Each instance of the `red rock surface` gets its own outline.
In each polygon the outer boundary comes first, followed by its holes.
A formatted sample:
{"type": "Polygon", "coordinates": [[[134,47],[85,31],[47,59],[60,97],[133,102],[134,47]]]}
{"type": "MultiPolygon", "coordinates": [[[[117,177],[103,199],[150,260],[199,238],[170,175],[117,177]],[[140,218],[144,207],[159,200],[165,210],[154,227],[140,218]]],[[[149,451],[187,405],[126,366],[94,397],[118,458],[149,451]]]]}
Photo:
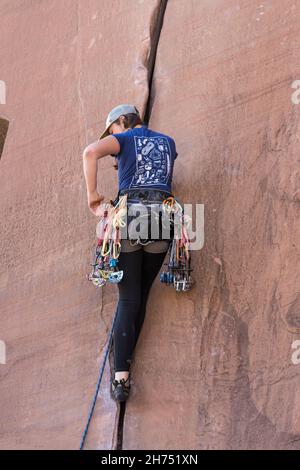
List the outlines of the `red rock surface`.
{"type": "MultiPolygon", "coordinates": [[[[150,97],[149,90],[151,63],[159,30],[159,0],[84,1],[43,1],[0,0],[1,20],[1,77],[7,84],[7,104],[0,104],[0,117],[10,122],[0,163],[1,221],[1,339],[7,344],[6,364],[1,364],[0,445],[1,449],[77,449],[84,429],[117,299],[117,289],[111,285],[98,290],[86,281],[95,240],[95,219],[87,209],[81,154],[86,144],[96,139],[111,108],[122,102],[134,102],[142,114],[150,102],[150,127],[172,135],[176,141],[178,154],[174,175],[174,192],[185,202],[204,203],[205,221],[204,249],[192,253],[196,287],[184,295],[160,284],[157,277],[150,296],[145,323],[137,346],[133,370],[134,382],[126,408],[123,432],[123,449],[300,449],[299,365],[292,363],[292,342],[300,338],[299,255],[299,130],[300,106],[291,102],[293,80],[300,79],[298,54],[300,10],[295,1],[247,2],[243,0],[168,0],[159,40],[150,97]]],[[[118,411],[109,394],[109,370],[107,366],[85,448],[115,449],[118,411]]],[[[99,161],[99,189],[108,199],[116,195],[117,180],[110,156],[99,161]]]]}

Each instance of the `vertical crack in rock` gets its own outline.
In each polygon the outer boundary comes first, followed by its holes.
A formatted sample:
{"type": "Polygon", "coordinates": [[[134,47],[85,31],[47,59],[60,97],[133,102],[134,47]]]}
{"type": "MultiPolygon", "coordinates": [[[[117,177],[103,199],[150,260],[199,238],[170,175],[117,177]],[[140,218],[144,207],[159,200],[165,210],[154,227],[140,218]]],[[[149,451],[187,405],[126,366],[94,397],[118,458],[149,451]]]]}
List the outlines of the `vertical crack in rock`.
{"type": "Polygon", "coordinates": [[[122,450],[123,442],[123,432],[124,422],[126,407],[126,402],[121,402],[123,403],[120,403],[119,417],[117,433],[117,439],[116,446],[115,450],[122,450]]]}
{"type": "Polygon", "coordinates": [[[144,122],[148,124],[150,119],[153,103],[155,98],[155,94],[152,89],[153,78],[157,51],[160,35],[162,29],[165,12],[167,5],[168,0],[161,0],[158,7],[153,12],[153,14],[150,20],[150,52],[148,62],[148,97],[145,109],[144,118],[144,122]]]}
{"type": "Polygon", "coordinates": [[[1,118],[0,119],[0,158],[1,158],[4,146],[5,141],[7,134],[9,125],[9,121],[5,119],[1,118]]]}
{"type": "MultiPolygon", "coordinates": [[[[150,52],[147,64],[148,74],[147,73],[148,85],[148,96],[145,108],[143,121],[148,125],[151,115],[153,104],[155,97],[152,87],[155,64],[158,45],[163,23],[168,0],[161,0],[158,5],[158,7],[154,9],[153,13],[150,19],[150,52]]],[[[115,450],[122,450],[123,444],[123,435],[126,407],[126,402],[119,405],[120,406],[116,438],[116,446],[115,450]]]]}

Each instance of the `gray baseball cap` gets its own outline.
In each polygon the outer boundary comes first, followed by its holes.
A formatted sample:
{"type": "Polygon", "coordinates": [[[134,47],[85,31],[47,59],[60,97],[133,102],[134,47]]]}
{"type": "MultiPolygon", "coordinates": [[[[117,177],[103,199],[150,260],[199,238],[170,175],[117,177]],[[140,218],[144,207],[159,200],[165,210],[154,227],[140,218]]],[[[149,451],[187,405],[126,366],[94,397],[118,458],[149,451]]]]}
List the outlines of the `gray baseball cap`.
{"type": "Polygon", "coordinates": [[[130,104],[121,104],[112,109],[108,115],[106,121],[106,125],[105,129],[101,135],[100,134],[99,140],[109,135],[109,134],[108,130],[112,123],[118,119],[121,115],[125,115],[131,113],[133,113],[139,116],[139,112],[135,106],[130,104]]]}

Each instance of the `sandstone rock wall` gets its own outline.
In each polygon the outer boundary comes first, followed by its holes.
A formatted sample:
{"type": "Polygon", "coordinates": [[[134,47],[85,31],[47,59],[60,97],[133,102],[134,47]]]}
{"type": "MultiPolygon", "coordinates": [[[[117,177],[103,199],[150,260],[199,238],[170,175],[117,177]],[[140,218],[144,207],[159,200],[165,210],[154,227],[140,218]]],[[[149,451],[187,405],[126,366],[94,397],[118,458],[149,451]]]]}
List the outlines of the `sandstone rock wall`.
{"type": "MultiPolygon", "coordinates": [[[[1,364],[0,447],[18,449],[77,449],[85,425],[117,299],[117,289],[112,284],[98,291],[85,280],[94,246],[95,220],[87,208],[81,156],[84,146],[96,139],[111,108],[122,102],[133,102],[149,119],[149,127],[170,134],[176,141],[178,155],[174,175],[174,192],[185,202],[205,204],[205,240],[203,249],[192,253],[196,287],[187,294],[177,293],[156,280],[150,295],[146,319],[136,350],[132,395],[126,406],[123,427],[123,449],[300,449],[300,424],[299,380],[300,366],[291,361],[293,341],[300,339],[299,254],[299,106],[291,100],[293,82],[299,78],[300,10],[296,1],[196,0],[63,0],[0,0],[1,20],[0,78],[7,84],[6,104],[0,104],[0,119],[10,122],[0,162],[1,222],[1,339],[6,343],[6,364],[1,364]]],[[[85,448],[116,449],[119,413],[108,392],[110,371],[107,367],[85,448]]],[[[99,161],[99,189],[110,199],[117,193],[117,177],[110,156],[99,161]]]]}

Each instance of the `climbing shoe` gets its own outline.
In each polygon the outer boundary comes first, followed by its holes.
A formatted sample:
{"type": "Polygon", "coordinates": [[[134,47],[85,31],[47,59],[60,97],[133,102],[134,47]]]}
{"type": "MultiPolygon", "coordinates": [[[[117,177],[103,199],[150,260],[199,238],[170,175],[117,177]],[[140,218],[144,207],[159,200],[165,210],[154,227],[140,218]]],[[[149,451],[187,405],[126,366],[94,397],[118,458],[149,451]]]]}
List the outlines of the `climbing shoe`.
{"type": "Polygon", "coordinates": [[[129,395],[130,387],[130,374],[126,380],[123,378],[119,380],[115,379],[112,380],[111,384],[111,388],[114,399],[119,402],[123,402],[126,401],[129,395]]]}

